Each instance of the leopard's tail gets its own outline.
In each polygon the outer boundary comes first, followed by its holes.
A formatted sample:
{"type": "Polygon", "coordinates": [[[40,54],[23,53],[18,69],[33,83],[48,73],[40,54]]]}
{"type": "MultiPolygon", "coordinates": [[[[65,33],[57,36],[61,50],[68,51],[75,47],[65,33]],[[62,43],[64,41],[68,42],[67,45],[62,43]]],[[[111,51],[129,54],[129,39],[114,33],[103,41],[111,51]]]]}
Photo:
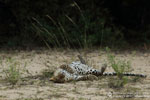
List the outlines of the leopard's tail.
{"type": "MultiPolygon", "coordinates": [[[[147,77],[147,76],[143,74],[139,74],[129,73],[123,73],[123,76],[132,76],[143,77],[143,78],[147,77]]],[[[103,76],[117,76],[117,73],[113,72],[105,72],[104,71],[103,76]]]]}

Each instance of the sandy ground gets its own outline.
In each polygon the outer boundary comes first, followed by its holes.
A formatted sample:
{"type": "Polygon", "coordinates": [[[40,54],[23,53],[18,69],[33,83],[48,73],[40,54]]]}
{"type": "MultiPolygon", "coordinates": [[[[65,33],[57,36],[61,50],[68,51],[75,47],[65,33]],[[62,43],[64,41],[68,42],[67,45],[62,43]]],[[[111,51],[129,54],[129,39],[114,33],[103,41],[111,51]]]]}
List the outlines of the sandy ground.
{"type": "MultiPolygon", "coordinates": [[[[122,100],[125,98],[128,100],[150,100],[150,53],[148,52],[131,51],[113,52],[116,56],[119,59],[123,59],[130,60],[133,69],[132,73],[142,73],[148,76],[140,79],[136,82],[129,82],[129,83],[125,85],[125,87],[120,89],[116,89],[110,88],[108,84],[109,84],[110,80],[108,77],[103,77],[98,80],[90,81],[84,81],[65,83],[62,84],[56,83],[49,81],[49,78],[42,77],[43,73],[47,71],[53,71],[57,69],[57,67],[63,64],[68,64],[72,62],[73,61],[78,60],[77,56],[80,52],[88,62],[89,64],[95,68],[101,69],[102,64],[107,63],[107,59],[106,52],[105,52],[101,50],[67,50],[59,49],[57,50],[35,50],[27,51],[21,50],[7,51],[1,50],[0,53],[1,62],[0,71],[0,100],[122,100]],[[12,58],[14,62],[18,62],[19,64],[20,70],[26,69],[29,72],[23,71],[21,75],[21,77],[25,80],[18,81],[16,85],[13,86],[12,84],[6,81],[5,80],[5,73],[3,72],[9,65],[7,61],[8,58],[12,58]]],[[[113,72],[113,71],[109,66],[106,71],[107,72],[113,72]]]]}

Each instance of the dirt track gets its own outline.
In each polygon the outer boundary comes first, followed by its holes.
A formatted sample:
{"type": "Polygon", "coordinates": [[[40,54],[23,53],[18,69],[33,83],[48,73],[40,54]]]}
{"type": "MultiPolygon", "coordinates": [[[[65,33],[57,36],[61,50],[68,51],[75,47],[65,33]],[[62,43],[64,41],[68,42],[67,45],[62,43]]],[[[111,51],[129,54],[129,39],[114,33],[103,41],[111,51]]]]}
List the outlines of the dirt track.
{"type": "MultiPolygon", "coordinates": [[[[132,65],[133,71],[131,72],[136,73],[142,73],[147,75],[148,77],[144,79],[140,79],[139,81],[135,82],[129,82],[129,83],[125,85],[125,88],[119,89],[113,89],[108,86],[109,80],[107,77],[100,78],[99,80],[91,81],[85,81],[73,82],[61,84],[51,82],[46,78],[40,77],[44,74],[41,73],[45,71],[45,70],[49,70],[54,71],[59,66],[62,64],[67,64],[72,62],[73,61],[78,60],[77,55],[80,53],[74,50],[64,50],[58,49],[60,50],[43,50],[21,51],[17,51],[19,50],[11,51],[0,51],[0,55],[2,62],[2,66],[0,66],[0,100],[107,100],[111,99],[118,100],[123,100],[123,97],[129,98],[130,96],[130,100],[139,100],[143,99],[146,100],[150,100],[150,53],[146,52],[147,53],[143,53],[136,51],[125,51],[121,53],[116,53],[117,58],[119,59],[123,59],[130,60],[132,65]],[[12,58],[13,59],[20,64],[20,69],[24,69],[23,65],[29,72],[30,73],[25,72],[20,76],[25,79],[23,80],[25,81],[20,81],[14,86],[10,85],[9,83],[4,81],[5,76],[3,72],[4,67],[6,68],[8,67],[7,63],[5,63],[8,58],[12,58]],[[26,62],[26,67],[25,65],[26,62]]],[[[106,52],[99,50],[91,50],[93,51],[88,50],[85,54],[85,51],[80,50],[81,54],[86,58],[89,64],[95,68],[96,68],[100,69],[102,64],[107,63],[107,61],[106,52]]],[[[107,72],[111,72],[113,71],[109,66],[106,71],[107,72]]]]}

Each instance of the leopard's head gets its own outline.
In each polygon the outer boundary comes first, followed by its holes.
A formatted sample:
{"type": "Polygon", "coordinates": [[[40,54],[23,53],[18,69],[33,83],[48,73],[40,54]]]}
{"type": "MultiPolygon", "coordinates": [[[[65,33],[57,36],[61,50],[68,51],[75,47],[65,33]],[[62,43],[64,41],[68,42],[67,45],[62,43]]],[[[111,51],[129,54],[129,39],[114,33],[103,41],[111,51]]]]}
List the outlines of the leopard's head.
{"type": "Polygon", "coordinates": [[[50,80],[51,81],[55,82],[56,83],[64,83],[65,81],[65,76],[61,73],[56,73],[58,74],[53,74],[55,75],[51,77],[50,80]]]}

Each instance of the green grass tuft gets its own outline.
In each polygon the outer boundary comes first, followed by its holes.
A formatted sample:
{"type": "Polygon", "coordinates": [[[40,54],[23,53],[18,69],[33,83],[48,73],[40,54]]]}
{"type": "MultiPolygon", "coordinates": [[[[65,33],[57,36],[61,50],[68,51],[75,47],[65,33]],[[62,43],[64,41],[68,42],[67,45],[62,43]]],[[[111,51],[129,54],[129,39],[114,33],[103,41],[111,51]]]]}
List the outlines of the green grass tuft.
{"type": "Polygon", "coordinates": [[[3,70],[3,71],[5,75],[5,80],[11,84],[14,85],[21,79],[21,73],[19,68],[19,64],[17,62],[10,58],[7,59],[8,68],[3,70]]]}
{"type": "Polygon", "coordinates": [[[123,74],[123,73],[128,72],[132,71],[131,70],[131,65],[129,61],[124,60],[120,60],[116,59],[114,55],[110,53],[110,49],[108,48],[106,48],[108,61],[109,61],[110,65],[112,68],[117,74],[117,79],[114,80],[114,79],[110,81],[112,83],[108,84],[111,86],[109,87],[113,87],[117,88],[122,87],[126,84],[127,84],[128,80],[128,77],[125,77],[123,74]]]}

